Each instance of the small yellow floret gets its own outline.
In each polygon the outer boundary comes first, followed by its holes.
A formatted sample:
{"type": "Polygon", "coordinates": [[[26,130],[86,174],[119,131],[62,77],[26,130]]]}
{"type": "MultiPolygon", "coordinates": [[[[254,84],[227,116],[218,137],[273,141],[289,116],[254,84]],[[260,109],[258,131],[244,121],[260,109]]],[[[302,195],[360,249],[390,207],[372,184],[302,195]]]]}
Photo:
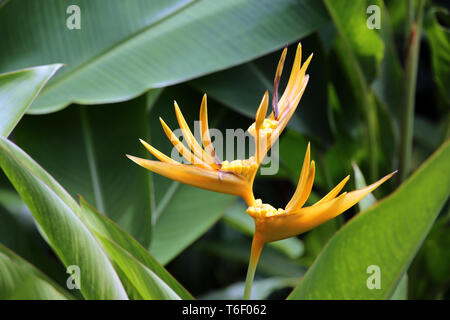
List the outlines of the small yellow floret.
{"type": "Polygon", "coordinates": [[[254,171],[258,169],[258,166],[256,162],[254,157],[253,156],[248,159],[242,160],[234,160],[230,162],[226,160],[222,162],[221,170],[223,171],[227,171],[232,172],[238,175],[244,176],[245,178],[249,178],[254,172],[254,171]]]}
{"type": "Polygon", "coordinates": [[[280,208],[278,209],[275,208],[269,204],[264,204],[261,199],[256,199],[256,206],[253,206],[249,207],[246,211],[249,215],[255,218],[259,218],[270,217],[277,215],[285,214],[285,210],[280,208]]]}
{"type": "MultiPolygon", "coordinates": [[[[275,129],[277,126],[278,125],[278,121],[273,119],[264,119],[263,123],[260,129],[260,135],[264,136],[272,133],[273,129],[275,129]]],[[[248,132],[253,136],[255,136],[255,125],[254,123],[249,127],[248,132]]]]}

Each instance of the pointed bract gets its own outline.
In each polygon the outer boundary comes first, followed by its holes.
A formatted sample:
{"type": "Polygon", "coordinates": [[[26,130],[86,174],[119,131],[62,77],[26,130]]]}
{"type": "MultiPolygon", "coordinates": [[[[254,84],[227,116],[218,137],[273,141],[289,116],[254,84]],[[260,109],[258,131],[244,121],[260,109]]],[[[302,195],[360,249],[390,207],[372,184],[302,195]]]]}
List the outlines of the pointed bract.
{"type": "Polygon", "coordinates": [[[166,177],[170,179],[201,188],[213,191],[240,196],[244,198],[248,197],[248,186],[245,180],[232,173],[224,172],[220,172],[215,170],[200,168],[191,165],[167,163],[139,158],[133,156],[127,155],[128,158],[143,167],[151,171],[166,177]]]}
{"type": "MultiPolygon", "coordinates": [[[[367,187],[350,192],[345,192],[336,198],[309,207],[305,207],[294,210],[287,210],[281,214],[270,216],[255,218],[255,223],[256,227],[255,232],[266,242],[276,241],[295,236],[310,230],[326,222],[344,212],[357,203],[363,198],[382,184],[396,173],[395,171],[367,187]]],[[[343,183],[337,185],[340,187],[343,183]]]]}

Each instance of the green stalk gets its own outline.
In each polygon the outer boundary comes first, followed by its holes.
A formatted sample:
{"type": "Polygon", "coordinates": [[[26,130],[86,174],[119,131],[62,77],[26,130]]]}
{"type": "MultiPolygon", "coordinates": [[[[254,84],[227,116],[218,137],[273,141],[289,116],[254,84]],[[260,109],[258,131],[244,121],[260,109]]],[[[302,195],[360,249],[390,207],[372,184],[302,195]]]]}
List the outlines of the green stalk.
{"type": "MultiPolygon", "coordinates": [[[[404,3],[406,4],[405,21],[405,28],[404,33],[405,35],[409,35],[411,31],[414,21],[414,0],[408,0],[404,3]]],[[[405,36],[404,46],[404,50],[408,50],[408,42],[409,40],[407,36],[405,36]]]]}
{"type": "Polygon", "coordinates": [[[248,266],[247,274],[245,283],[245,287],[243,299],[245,300],[249,300],[251,296],[251,291],[255,273],[256,267],[256,265],[252,264],[251,260],[248,266]]]}
{"type": "Polygon", "coordinates": [[[252,243],[250,260],[249,262],[246,279],[243,299],[245,300],[249,300],[251,296],[251,291],[255,273],[257,264],[264,244],[259,238],[257,235],[254,235],[252,243]]]}
{"type": "Polygon", "coordinates": [[[424,1],[420,0],[416,19],[413,23],[409,35],[409,40],[405,68],[405,77],[403,91],[403,101],[401,123],[401,139],[399,161],[399,183],[403,182],[409,174],[412,153],[413,133],[413,126],[415,103],[415,98],[418,62],[420,47],[420,41],[422,25],[422,21],[424,5],[424,1]]]}

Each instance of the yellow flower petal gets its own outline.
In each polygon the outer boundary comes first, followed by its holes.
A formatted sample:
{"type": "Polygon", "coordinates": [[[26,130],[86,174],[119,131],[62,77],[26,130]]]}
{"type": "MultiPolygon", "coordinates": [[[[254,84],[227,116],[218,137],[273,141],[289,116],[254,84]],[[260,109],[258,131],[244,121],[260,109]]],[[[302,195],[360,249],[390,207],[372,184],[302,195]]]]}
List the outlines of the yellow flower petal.
{"type": "Polygon", "coordinates": [[[221,163],[220,159],[217,156],[213,145],[211,139],[209,132],[208,120],[207,115],[207,96],[208,95],[204,94],[201,105],[200,112],[200,128],[202,139],[202,143],[205,149],[205,152],[209,154],[214,160],[215,164],[219,167],[221,163]]]}
{"type": "Polygon", "coordinates": [[[286,210],[290,210],[298,201],[302,195],[305,189],[305,186],[308,178],[310,166],[310,143],[308,143],[308,144],[304,159],[303,164],[300,175],[296,190],[293,196],[290,201],[286,206],[286,210]]]}
{"type": "Polygon", "coordinates": [[[309,80],[309,75],[304,76],[301,88],[297,95],[283,110],[279,117],[279,121],[275,129],[274,129],[269,137],[266,150],[265,149],[264,156],[268,150],[272,147],[285,128],[290,119],[294,113],[299,103],[307,85],[309,80]]]}
{"type": "Polygon", "coordinates": [[[259,151],[262,149],[266,150],[266,144],[267,142],[265,138],[263,142],[265,144],[261,146],[261,142],[260,129],[265,119],[267,113],[268,105],[268,91],[266,91],[263,97],[255,117],[255,132],[256,142],[255,155],[256,161],[259,165],[262,159],[260,156],[261,152],[259,151]]]}
{"type": "Polygon", "coordinates": [[[268,105],[268,91],[265,91],[264,95],[261,101],[256,114],[255,119],[255,130],[258,131],[261,127],[263,123],[267,113],[268,105]]]}
{"type": "Polygon", "coordinates": [[[300,209],[304,205],[308,198],[311,192],[314,180],[315,174],[315,162],[311,160],[311,163],[306,181],[303,189],[299,194],[298,198],[294,201],[291,208],[286,208],[286,211],[294,211],[300,209]]]}
{"type": "Polygon", "coordinates": [[[300,69],[301,64],[302,48],[301,43],[299,43],[297,47],[296,53],[293,65],[291,71],[287,86],[286,87],[284,92],[278,103],[279,107],[279,113],[282,114],[286,108],[286,100],[289,100],[288,96],[292,94],[293,90],[295,87],[299,79],[298,76],[300,69]]]}
{"type": "Polygon", "coordinates": [[[318,204],[326,202],[334,199],[339,193],[343,188],[349,179],[350,177],[350,175],[349,175],[346,177],[334,188],[325,196],[320,200],[314,204],[314,206],[318,205],[318,204]]]}
{"type": "Polygon", "coordinates": [[[198,166],[204,168],[211,168],[211,166],[206,163],[196,156],[189,150],[184,146],[184,145],[176,136],[167,125],[162,118],[159,118],[162,125],[164,131],[171,142],[181,155],[191,163],[196,166],[198,166]]]}
{"type": "Polygon", "coordinates": [[[256,228],[255,232],[259,234],[266,242],[276,241],[294,236],[310,230],[320,225],[337,216],[354,205],[397,172],[393,172],[374,183],[364,188],[347,193],[342,194],[333,200],[319,204],[315,206],[305,207],[295,211],[287,211],[283,214],[267,217],[260,219],[255,219],[256,228]]]}
{"type": "Polygon", "coordinates": [[[174,101],[174,105],[177,119],[181,130],[186,142],[195,155],[203,161],[209,165],[214,168],[218,168],[214,161],[212,157],[209,156],[198,143],[192,133],[184,118],[178,105],[176,101],[174,101]]]}
{"type": "Polygon", "coordinates": [[[285,47],[283,51],[278,64],[277,67],[274,79],[274,86],[272,103],[273,109],[273,114],[275,119],[277,119],[279,114],[278,105],[278,89],[281,77],[284,64],[287,53],[287,47],[285,47]]]}
{"type": "Polygon", "coordinates": [[[144,168],[173,180],[201,188],[213,191],[235,195],[243,197],[246,202],[250,204],[254,202],[252,193],[246,180],[232,173],[203,168],[199,168],[191,165],[167,163],[139,158],[127,154],[128,158],[144,168]]]}
{"type": "Polygon", "coordinates": [[[149,151],[158,159],[163,162],[176,164],[180,164],[178,162],[165,155],[155,148],[143,140],[141,139],[139,139],[140,141],[148,151],[149,151]]]}

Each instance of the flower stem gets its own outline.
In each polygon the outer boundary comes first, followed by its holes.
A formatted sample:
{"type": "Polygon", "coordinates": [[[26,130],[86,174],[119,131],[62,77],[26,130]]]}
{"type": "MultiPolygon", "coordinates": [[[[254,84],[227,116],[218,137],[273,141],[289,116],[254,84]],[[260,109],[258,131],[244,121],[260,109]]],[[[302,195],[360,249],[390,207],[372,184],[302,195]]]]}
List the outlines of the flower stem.
{"type": "Polygon", "coordinates": [[[409,33],[409,40],[406,53],[405,76],[403,91],[403,106],[401,124],[401,138],[399,162],[399,183],[403,182],[409,174],[410,168],[410,161],[412,154],[413,132],[413,126],[415,102],[415,98],[417,74],[421,32],[423,11],[424,7],[424,1],[420,0],[416,19],[412,24],[409,33]]]}
{"type": "Polygon", "coordinates": [[[264,243],[256,233],[253,238],[251,250],[251,254],[246,277],[244,294],[243,299],[245,300],[249,300],[251,296],[251,291],[254,277],[257,264],[262,250],[264,245],[264,243]]]}

